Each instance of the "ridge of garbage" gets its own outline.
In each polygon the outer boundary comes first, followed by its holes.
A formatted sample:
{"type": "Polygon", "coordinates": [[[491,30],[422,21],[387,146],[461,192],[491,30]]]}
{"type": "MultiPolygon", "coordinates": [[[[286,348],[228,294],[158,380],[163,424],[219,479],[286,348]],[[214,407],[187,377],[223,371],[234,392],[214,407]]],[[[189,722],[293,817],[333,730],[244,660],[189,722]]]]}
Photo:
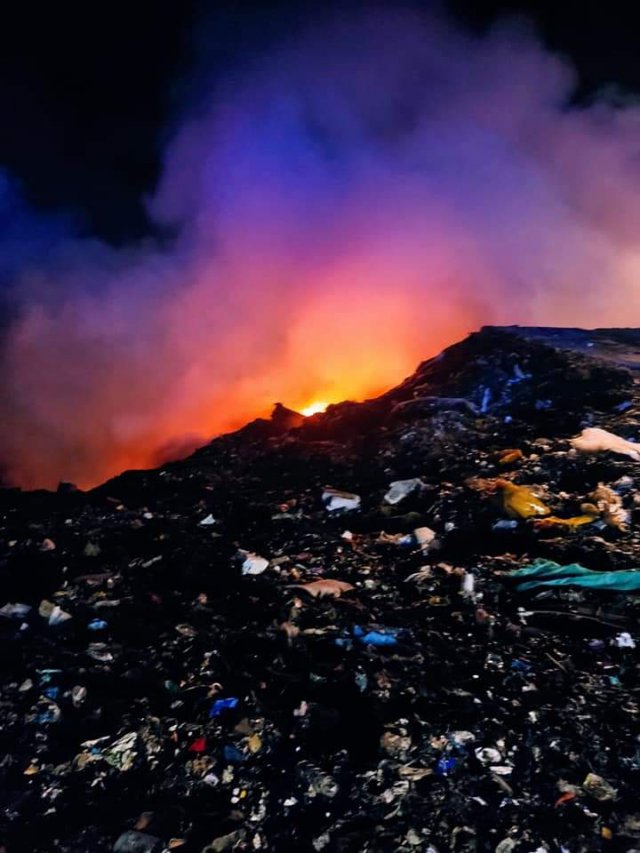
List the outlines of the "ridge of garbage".
{"type": "Polygon", "coordinates": [[[640,775],[638,629],[640,578],[640,330],[486,327],[420,365],[403,383],[371,401],[340,403],[307,418],[278,403],[272,416],[217,439],[188,458],[154,470],[126,472],[87,493],[63,484],[56,493],[0,489],[1,785],[0,850],[139,853],[244,850],[344,853],[633,850],[640,847],[640,812],[636,792],[640,775]]]}

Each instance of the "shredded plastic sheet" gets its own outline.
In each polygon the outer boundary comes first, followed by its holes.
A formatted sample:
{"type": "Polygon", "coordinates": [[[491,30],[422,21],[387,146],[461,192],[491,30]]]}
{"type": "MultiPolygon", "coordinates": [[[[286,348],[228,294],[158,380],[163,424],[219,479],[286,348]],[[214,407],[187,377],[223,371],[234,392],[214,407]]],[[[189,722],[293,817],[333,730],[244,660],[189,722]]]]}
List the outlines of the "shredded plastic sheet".
{"type": "Polygon", "coordinates": [[[391,505],[396,505],[413,492],[425,486],[420,478],[410,478],[412,479],[399,480],[391,482],[390,487],[384,497],[384,503],[391,505]]]}
{"type": "Polygon", "coordinates": [[[360,496],[328,487],[326,487],[322,494],[322,501],[327,511],[332,512],[339,510],[353,510],[359,508],[361,501],[360,496]]]}
{"type": "Polygon", "coordinates": [[[519,579],[527,579],[524,583],[520,583],[517,588],[519,592],[542,586],[575,586],[624,592],[640,592],[640,569],[601,572],[588,569],[578,564],[561,565],[553,561],[547,560],[536,560],[532,565],[513,571],[510,576],[519,579]]]}
{"type": "Polygon", "coordinates": [[[612,452],[616,454],[628,456],[636,462],[640,462],[640,445],[600,428],[591,427],[583,429],[581,435],[570,440],[571,445],[580,452],[587,453],[612,452]]]}
{"type": "Polygon", "coordinates": [[[535,527],[542,529],[550,527],[565,527],[571,529],[575,529],[579,527],[591,524],[598,520],[598,514],[584,514],[567,518],[561,518],[554,516],[549,516],[545,518],[537,519],[534,522],[535,527]]]}

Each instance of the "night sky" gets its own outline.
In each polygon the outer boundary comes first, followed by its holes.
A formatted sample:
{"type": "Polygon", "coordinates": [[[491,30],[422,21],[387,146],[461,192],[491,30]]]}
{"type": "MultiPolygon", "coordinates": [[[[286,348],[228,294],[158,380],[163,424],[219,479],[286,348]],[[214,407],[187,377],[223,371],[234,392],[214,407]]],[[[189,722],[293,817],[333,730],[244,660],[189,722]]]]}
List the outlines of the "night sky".
{"type": "MultiPolygon", "coordinates": [[[[297,2],[262,3],[137,0],[133,3],[114,0],[108,3],[57,3],[23,2],[4,12],[0,34],[0,106],[4,122],[0,138],[0,163],[21,180],[26,197],[37,208],[53,210],[70,209],[81,218],[86,231],[116,244],[143,236],[149,228],[143,204],[144,194],[152,191],[159,174],[163,143],[192,94],[194,75],[205,42],[207,75],[227,71],[252,53],[268,49],[270,42],[286,35],[314,15],[320,4],[297,2]]],[[[575,97],[588,101],[595,90],[613,85],[628,91],[640,91],[637,30],[632,24],[631,3],[488,0],[449,0],[448,7],[457,19],[482,31],[499,15],[525,12],[536,24],[547,46],[570,57],[582,80],[575,97]]],[[[332,5],[339,9],[374,5],[341,2],[332,5]]]]}

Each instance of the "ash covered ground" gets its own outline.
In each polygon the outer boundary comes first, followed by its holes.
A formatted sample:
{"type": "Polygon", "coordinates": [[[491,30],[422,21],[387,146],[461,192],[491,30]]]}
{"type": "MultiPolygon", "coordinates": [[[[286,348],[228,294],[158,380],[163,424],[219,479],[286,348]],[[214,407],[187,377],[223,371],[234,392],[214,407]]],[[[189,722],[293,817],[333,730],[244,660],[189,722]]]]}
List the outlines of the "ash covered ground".
{"type": "Polygon", "coordinates": [[[286,409],[213,442],[187,459],[154,471],[129,472],[87,493],[62,486],[57,493],[0,490],[1,650],[0,850],[17,851],[292,851],[628,851],[640,848],[640,720],[637,631],[640,497],[640,331],[512,328],[485,328],[421,366],[405,383],[371,402],[339,404],[307,420],[286,409]]]}

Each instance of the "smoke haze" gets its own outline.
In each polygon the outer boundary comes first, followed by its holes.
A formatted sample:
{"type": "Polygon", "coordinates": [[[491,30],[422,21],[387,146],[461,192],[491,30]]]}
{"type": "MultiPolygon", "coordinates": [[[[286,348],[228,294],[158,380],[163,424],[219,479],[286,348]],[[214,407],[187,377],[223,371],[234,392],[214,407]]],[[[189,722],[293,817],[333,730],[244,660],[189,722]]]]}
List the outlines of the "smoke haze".
{"type": "Polygon", "coordinates": [[[88,487],[128,467],[146,467],[268,411],[276,399],[298,409],[318,400],[364,399],[403,379],[417,363],[480,325],[508,323],[575,326],[640,325],[640,109],[599,100],[587,108],[569,106],[576,79],[569,64],[545,51],[524,22],[503,23],[482,38],[457,30],[444,21],[406,10],[327,20],[251,60],[202,93],[167,145],[162,179],[147,206],[153,222],[174,239],[117,249],[75,235],[67,222],[40,219],[26,212],[10,180],[0,180],[0,220],[8,220],[0,241],[0,275],[9,282],[0,374],[0,465],[10,481],[26,487],[54,487],[61,478],[88,487]]]}

